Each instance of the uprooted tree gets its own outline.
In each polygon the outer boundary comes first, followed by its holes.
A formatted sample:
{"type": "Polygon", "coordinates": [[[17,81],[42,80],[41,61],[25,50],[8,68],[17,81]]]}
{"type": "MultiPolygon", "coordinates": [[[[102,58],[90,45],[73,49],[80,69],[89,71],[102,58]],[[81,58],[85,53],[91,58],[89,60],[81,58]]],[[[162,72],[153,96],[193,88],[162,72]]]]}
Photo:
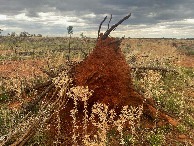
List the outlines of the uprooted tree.
{"type": "MultiPolygon", "coordinates": [[[[44,90],[35,100],[30,103],[24,104],[22,112],[28,113],[23,121],[28,120],[28,125],[23,122],[19,125],[20,129],[17,128],[10,133],[2,145],[5,145],[9,143],[13,143],[13,145],[24,145],[35,133],[39,126],[45,128],[49,125],[49,130],[47,130],[48,134],[54,139],[60,139],[62,144],[72,144],[72,136],[73,138],[73,144],[89,140],[87,138],[83,139],[76,136],[83,136],[83,133],[91,135],[96,132],[98,128],[93,125],[88,119],[92,117],[94,106],[97,102],[103,105],[108,105],[108,109],[115,109],[115,112],[119,115],[124,106],[138,107],[143,105],[142,116],[148,117],[150,121],[155,122],[160,125],[167,123],[174,125],[177,123],[169,116],[161,111],[158,110],[153,103],[136,92],[133,87],[132,78],[130,73],[131,69],[126,60],[119,46],[120,46],[122,39],[118,40],[108,36],[120,24],[131,16],[131,13],[109,28],[109,24],[107,30],[104,34],[100,33],[101,25],[107,18],[106,16],[99,26],[97,42],[94,50],[84,61],[72,67],[65,73],[63,72],[59,77],[55,78],[54,82],[50,82],[43,88],[44,90]],[[40,109],[38,115],[34,118],[29,118],[31,114],[31,109],[41,101],[45,103],[40,105],[40,109]],[[86,125],[90,125],[87,128],[86,125]]],[[[112,20],[112,14],[109,22],[112,20]]],[[[99,120],[93,117],[95,120],[99,120]]],[[[119,117],[118,115],[115,120],[119,117]]]]}
{"type": "Polygon", "coordinates": [[[90,90],[94,91],[92,96],[89,98],[88,103],[92,105],[92,104],[96,102],[100,102],[109,105],[110,108],[116,107],[121,108],[122,106],[129,105],[134,106],[143,105],[144,109],[143,108],[143,113],[149,116],[154,119],[155,119],[157,115],[161,122],[168,122],[174,125],[172,118],[162,112],[158,111],[152,103],[153,102],[143,97],[134,90],[131,76],[130,71],[130,67],[126,61],[124,55],[119,47],[122,40],[123,39],[117,40],[108,36],[112,30],[113,30],[120,24],[131,16],[131,14],[129,14],[107,30],[104,34],[100,34],[100,30],[102,23],[106,20],[106,16],[100,25],[98,33],[98,40],[96,44],[95,48],[91,54],[82,62],[75,67],[75,71],[74,80],[76,86],[88,86],[90,90]]]}

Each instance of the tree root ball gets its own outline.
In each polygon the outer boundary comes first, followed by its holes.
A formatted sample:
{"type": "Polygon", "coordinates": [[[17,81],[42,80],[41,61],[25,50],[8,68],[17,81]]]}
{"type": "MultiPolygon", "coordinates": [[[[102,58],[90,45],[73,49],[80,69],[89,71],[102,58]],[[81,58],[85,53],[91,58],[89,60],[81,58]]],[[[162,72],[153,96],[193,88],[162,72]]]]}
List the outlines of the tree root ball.
{"type": "Polygon", "coordinates": [[[104,34],[100,34],[100,36],[92,53],[82,62],[75,67],[74,82],[75,86],[88,86],[90,90],[93,90],[93,95],[89,98],[88,103],[91,107],[94,103],[98,102],[106,104],[111,108],[117,107],[121,109],[125,105],[137,106],[142,105],[144,106],[143,113],[153,118],[157,117],[156,112],[159,116],[159,119],[168,122],[173,120],[170,117],[161,112],[157,111],[154,107],[147,103],[141,95],[134,91],[133,86],[132,80],[130,72],[130,65],[126,62],[125,57],[121,50],[119,46],[121,42],[112,37],[108,37],[104,40],[101,39],[104,34]]]}

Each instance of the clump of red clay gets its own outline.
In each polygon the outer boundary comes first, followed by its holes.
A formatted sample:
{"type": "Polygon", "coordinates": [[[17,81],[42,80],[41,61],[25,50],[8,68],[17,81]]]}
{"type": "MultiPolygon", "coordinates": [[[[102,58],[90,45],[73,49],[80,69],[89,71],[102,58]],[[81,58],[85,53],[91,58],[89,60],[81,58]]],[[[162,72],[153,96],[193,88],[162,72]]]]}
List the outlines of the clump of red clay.
{"type": "MultiPolygon", "coordinates": [[[[93,51],[83,62],[76,66],[75,70],[75,74],[74,78],[76,86],[88,86],[90,90],[94,90],[92,97],[90,97],[88,101],[89,105],[94,105],[92,104],[96,102],[100,102],[109,105],[110,108],[117,107],[121,109],[124,105],[138,106],[143,104],[144,110],[143,108],[143,113],[155,119],[157,110],[149,104],[145,102],[143,97],[133,90],[133,86],[130,71],[130,67],[126,61],[124,55],[119,47],[120,42],[113,38],[108,37],[104,40],[101,40],[103,34],[101,34],[93,51]]],[[[160,120],[161,119],[164,121],[169,122],[174,121],[170,117],[158,111],[160,120]]]]}
{"type": "MultiPolygon", "coordinates": [[[[130,68],[126,61],[124,56],[122,53],[120,48],[115,52],[114,48],[117,48],[118,44],[116,41],[114,44],[115,39],[113,38],[108,38],[104,40],[101,40],[102,34],[98,41],[95,48],[91,54],[82,62],[78,65],[76,66],[74,79],[76,84],[76,86],[88,86],[89,88],[90,89],[94,91],[93,96],[89,99],[88,104],[93,103],[98,101],[99,102],[107,104],[111,107],[124,105],[125,102],[131,99],[128,98],[130,88],[132,88],[132,82],[130,74],[130,68]]],[[[140,104],[142,103],[140,99],[134,99],[130,102],[133,104],[140,104]]]]}
{"type": "MultiPolygon", "coordinates": [[[[145,118],[142,118],[147,125],[152,127],[154,118],[158,117],[158,125],[162,125],[167,122],[176,125],[173,119],[163,113],[158,111],[152,106],[146,102],[144,102],[144,98],[137,93],[133,89],[132,79],[130,73],[130,67],[127,63],[124,56],[119,47],[120,42],[113,38],[108,37],[104,40],[101,40],[103,34],[101,34],[93,51],[85,60],[76,66],[72,70],[74,82],[74,86],[88,86],[90,90],[93,90],[93,94],[88,100],[88,113],[91,113],[91,108],[94,103],[98,102],[103,103],[109,106],[109,108],[115,108],[117,113],[121,110],[123,106],[127,105],[136,106],[143,105],[143,111],[144,115],[148,115],[148,120],[145,121],[145,118]],[[155,114],[158,113],[158,116],[155,114]]],[[[60,132],[64,143],[72,143],[73,119],[70,112],[74,107],[74,102],[70,98],[65,108],[61,109],[59,114],[60,116],[60,120],[61,128],[60,132]]],[[[77,124],[79,128],[76,130],[80,137],[82,137],[83,129],[83,121],[84,115],[83,110],[83,102],[78,102],[78,113],[76,117],[77,119],[77,124]]],[[[50,132],[51,131],[50,136],[54,138],[57,134],[56,125],[54,124],[56,120],[54,117],[50,122],[51,126],[50,132]]],[[[90,123],[89,121],[87,129],[88,133],[96,133],[97,128],[90,123]]],[[[81,138],[78,138],[78,143],[81,143],[81,138]]]]}

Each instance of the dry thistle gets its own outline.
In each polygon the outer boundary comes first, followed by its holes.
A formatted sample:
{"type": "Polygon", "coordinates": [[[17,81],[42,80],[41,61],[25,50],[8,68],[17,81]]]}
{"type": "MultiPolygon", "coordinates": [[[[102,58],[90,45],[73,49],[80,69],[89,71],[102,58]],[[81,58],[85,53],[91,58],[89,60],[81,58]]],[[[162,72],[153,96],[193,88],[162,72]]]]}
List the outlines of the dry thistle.
{"type": "Polygon", "coordinates": [[[107,132],[109,129],[110,128],[108,122],[108,106],[104,104],[100,103],[97,103],[93,105],[92,109],[92,113],[90,119],[93,125],[97,127],[99,129],[97,133],[98,135],[99,140],[98,143],[100,145],[106,145],[107,136],[107,132]],[[99,118],[98,119],[98,121],[95,120],[95,117],[99,118]]]}
{"type": "Polygon", "coordinates": [[[78,112],[77,108],[78,102],[79,101],[83,101],[84,103],[84,113],[83,130],[84,139],[83,140],[84,144],[85,144],[89,143],[90,139],[88,134],[87,133],[88,114],[87,107],[87,102],[89,98],[92,94],[92,92],[91,90],[90,92],[88,87],[79,86],[75,86],[77,87],[72,87],[69,92],[68,95],[70,95],[70,96],[74,101],[74,107],[71,111],[71,115],[73,119],[73,138],[72,136],[75,145],[76,143],[77,145],[76,138],[79,136],[76,133],[76,129],[78,129],[78,127],[76,123],[76,115],[78,112]]]}

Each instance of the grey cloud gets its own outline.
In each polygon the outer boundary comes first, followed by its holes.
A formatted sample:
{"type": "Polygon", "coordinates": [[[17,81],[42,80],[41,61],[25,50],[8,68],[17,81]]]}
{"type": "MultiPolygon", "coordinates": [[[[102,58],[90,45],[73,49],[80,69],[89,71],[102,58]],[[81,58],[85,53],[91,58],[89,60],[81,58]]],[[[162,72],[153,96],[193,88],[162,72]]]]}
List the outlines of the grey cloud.
{"type": "Polygon", "coordinates": [[[81,17],[83,14],[92,13],[92,12],[97,15],[102,14],[113,14],[116,18],[128,14],[130,11],[137,19],[143,19],[143,22],[147,23],[151,21],[152,22],[163,20],[167,20],[180,19],[183,17],[193,17],[194,9],[193,11],[194,2],[191,0],[153,0],[124,0],[86,0],[41,0],[2,0],[0,7],[0,13],[5,14],[11,15],[19,13],[22,11],[27,10],[26,15],[30,17],[38,17],[37,12],[45,12],[54,11],[65,15],[81,17]],[[148,15],[151,13],[156,13],[156,16],[152,18],[155,21],[148,20],[148,22],[145,20],[150,19],[143,15],[148,15]],[[184,13],[180,14],[180,11],[184,13]],[[148,18],[144,20],[143,18],[148,18]],[[169,13],[166,12],[169,11],[169,13]]]}
{"type": "MultiPolygon", "coordinates": [[[[194,4],[194,0],[0,0],[0,14],[8,15],[10,16],[19,14],[23,12],[29,17],[36,18],[41,17],[37,14],[40,12],[52,12],[56,14],[56,15],[73,17],[74,18],[68,21],[77,23],[76,29],[81,29],[81,25],[79,28],[79,23],[85,23],[89,28],[84,29],[90,30],[94,29],[97,30],[100,23],[103,19],[104,15],[102,14],[107,14],[110,18],[110,14],[113,14],[113,18],[111,22],[111,25],[116,23],[122,18],[129,13],[132,13],[132,17],[130,18],[122,24],[123,26],[128,25],[134,26],[144,24],[148,27],[162,22],[170,22],[177,21],[185,19],[194,19],[194,9],[193,11],[194,4]],[[92,13],[97,17],[87,17],[87,14],[91,14],[92,13]]],[[[14,21],[12,22],[19,27],[29,27],[25,25],[25,26],[14,21]]],[[[106,28],[109,19],[103,24],[103,28],[106,28]]],[[[37,22],[33,22],[32,25],[44,25],[37,22]]],[[[58,25],[54,25],[59,29],[58,25]]],[[[1,19],[0,22],[1,25],[1,19]]]]}

